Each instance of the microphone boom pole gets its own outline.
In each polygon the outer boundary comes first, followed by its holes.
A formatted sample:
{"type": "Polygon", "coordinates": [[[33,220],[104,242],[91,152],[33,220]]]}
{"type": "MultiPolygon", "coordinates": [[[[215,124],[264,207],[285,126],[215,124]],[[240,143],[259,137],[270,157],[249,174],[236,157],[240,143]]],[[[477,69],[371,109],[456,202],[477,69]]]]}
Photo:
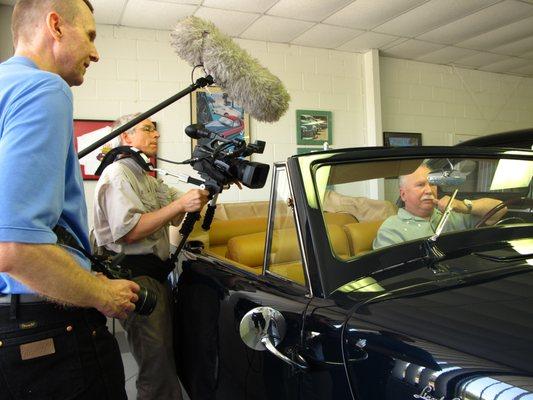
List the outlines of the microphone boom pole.
{"type": "Polygon", "coordinates": [[[215,79],[210,75],[206,75],[208,76],[197,79],[195,83],[145,112],[136,117],[127,123],[118,128],[99,140],[79,152],[78,153],[78,159],[82,158],[110,140],[146,119],[176,101],[198,89],[213,84],[215,79]]]}

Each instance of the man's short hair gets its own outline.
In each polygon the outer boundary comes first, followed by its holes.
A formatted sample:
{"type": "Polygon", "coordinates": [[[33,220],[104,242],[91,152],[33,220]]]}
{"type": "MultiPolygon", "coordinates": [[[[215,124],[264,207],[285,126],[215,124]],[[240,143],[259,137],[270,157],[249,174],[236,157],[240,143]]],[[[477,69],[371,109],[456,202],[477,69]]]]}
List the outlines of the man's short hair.
{"type": "MultiPolygon", "coordinates": [[[[41,18],[49,12],[53,10],[57,12],[69,23],[74,21],[79,9],[80,0],[18,0],[13,10],[11,28],[15,48],[21,36],[25,36],[30,37],[33,33],[33,27],[38,24],[39,18],[41,18]],[[27,32],[25,30],[32,30],[27,32]]],[[[81,0],[89,9],[93,13],[94,9],[89,0],[81,0]]]]}
{"type": "MultiPolygon", "coordinates": [[[[136,113],[124,115],[115,120],[111,128],[114,130],[120,127],[129,122],[140,115],[142,113],[136,113]]],[[[120,134],[111,140],[111,147],[113,148],[118,147],[123,145],[120,134]]],[[[135,126],[131,127],[131,128],[124,132],[128,134],[134,134],[135,126]]]]}
{"type": "MultiPolygon", "coordinates": [[[[405,178],[410,174],[404,174],[406,175],[402,175],[398,176],[398,185],[400,188],[404,186],[405,182],[405,178]]],[[[431,170],[429,166],[426,162],[423,162],[421,165],[416,168],[416,169],[421,168],[426,168],[431,170]]],[[[414,173],[416,170],[412,172],[411,173],[411,174],[414,173]]]]}

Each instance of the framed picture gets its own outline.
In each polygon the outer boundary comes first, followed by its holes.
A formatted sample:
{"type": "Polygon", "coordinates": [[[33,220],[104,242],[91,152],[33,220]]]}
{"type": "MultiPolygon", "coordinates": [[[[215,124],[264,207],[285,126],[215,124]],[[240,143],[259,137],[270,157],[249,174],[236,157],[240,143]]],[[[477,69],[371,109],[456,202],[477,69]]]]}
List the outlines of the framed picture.
{"type": "Polygon", "coordinates": [[[392,132],[383,132],[383,143],[385,147],[398,147],[421,146],[422,144],[422,133],[392,132]]]}
{"type": "Polygon", "coordinates": [[[322,151],[324,149],[321,147],[297,147],[297,155],[306,154],[314,152],[322,151]]]}
{"type": "Polygon", "coordinates": [[[329,111],[303,110],[297,110],[296,115],[297,121],[296,125],[297,129],[297,144],[306,145],[320,145],[325,142],[332,143],[332,113],[329,111]]]}
{"type": "MultiPolygon", "coordinates": [[[[245,112],[241,106],[230,99],[227,93],[223,92],[221,88],[216,87],[203,88],[191,93],[191,119],[192,123],[200,123],[204,125],[207,130],[227,138],[239,138],[244,139],[248,144],[250,141],[250,119],[249,114],[245,112]]],[[[191,139],[191,154],[196,144],[196,139],[191,139]]]]}
{"type": "MultiPolygon", "coordinates": [[[[74,140],[76,151],[80,151],[107,135],[112,131],[111,127],[114,121],[110,120],[100,120],[74,119],[74,140]]],[[[106,153],[112,149],[111,143],[108,142],[79,160],[81,169],[82,176],[84,180],[98,180],[99,176],[94,175],[95,172],[106,153]]],[[[150,160],[153,166],[156,166],[156,158],[151,156],[150,160]]],[[[150,174],[155,177],[157,173],[151,172],[150,174]]]]}

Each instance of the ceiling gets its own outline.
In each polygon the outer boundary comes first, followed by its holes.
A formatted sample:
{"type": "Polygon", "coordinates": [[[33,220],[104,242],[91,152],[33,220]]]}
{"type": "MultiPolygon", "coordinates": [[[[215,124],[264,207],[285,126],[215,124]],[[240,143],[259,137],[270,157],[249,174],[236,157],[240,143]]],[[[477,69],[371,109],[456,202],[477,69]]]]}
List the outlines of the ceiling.
{"type": "MultiPolygon", "coordinates": [[[[458,66],[486,71],[533,77],[533,0],[90,0],[95,8],[96,23],[155,29],[171,29],[179,19],[193,15],[212,21],[224,32],[234,37],[246,39],[285,43],[353,52],[363,52],[372,48],[379,49],[381,55],[425,62],[458,66]]],[[[0,4],[14,4],[16,0],[0,0],[0,4]]]]}

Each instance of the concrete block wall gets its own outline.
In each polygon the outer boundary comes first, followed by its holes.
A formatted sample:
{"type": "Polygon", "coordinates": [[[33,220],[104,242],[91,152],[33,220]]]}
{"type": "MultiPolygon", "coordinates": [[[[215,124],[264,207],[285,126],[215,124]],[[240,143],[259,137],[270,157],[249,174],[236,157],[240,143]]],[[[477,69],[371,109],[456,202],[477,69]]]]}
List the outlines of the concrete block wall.
{"type": "Polygon", "coordinates": [[[423,145],[451,145],[473,137],[499,132],[533,127],[533,79],[439,65],[382,57],[380,63],[383,131],[416,132],[423,133],[423,145]]]}
{"type": "MultiPolygon", "coordinates": [[[[333,146],[364,146],[365,131],[361,55],[343,52],[238,39],[237,43],[283,81],[292,98],[288,112],[276,123],[262,123],[251,120],[251,140],[265,140],[267,144],[264,155],[253,155],[253,160],[270,164],[282,160],[296,153],[296,109],[328,110],[333,112],[333,146]]],[[[169,32],[102,25],[98,25],[96,45],[100,55],[100,61],[91,65],[87,72],[85,82],[82,86],[73,88],[75,119],[113,119],[123,114],[147,110],[190,85],[192,68],[185,62],[179,59],[170,46],[169,32]]],[[[190,140],[183,132],[185,127],[190,124],[190,100],[187,96],[153,116],[161,133],[159,152],[161,157],[173,160],[183,160],[190,157],[190,140]]],[[[269,184],[263,189],[231,189],[222,193],[219,201],[267,200],[269,193],[269,184]]],[[[92,220],[92,205],[95,182],[86,180],[85,184],[90,220],[92,220]]],[[[161,162],[159,166],[173,172],[196,174],[190,167],[176,166],[161,162]]],[[[166,181],[184,191],[192,187],[165,176],[166,181]]]]}
{"type": "Polygon", "coordinates": [[[1,62],[9,58],[13,53],[12,36],[10,27],[11,25],[11,21],[12,7],[4,5],[0,5],[0,62],[1,62]]]}

